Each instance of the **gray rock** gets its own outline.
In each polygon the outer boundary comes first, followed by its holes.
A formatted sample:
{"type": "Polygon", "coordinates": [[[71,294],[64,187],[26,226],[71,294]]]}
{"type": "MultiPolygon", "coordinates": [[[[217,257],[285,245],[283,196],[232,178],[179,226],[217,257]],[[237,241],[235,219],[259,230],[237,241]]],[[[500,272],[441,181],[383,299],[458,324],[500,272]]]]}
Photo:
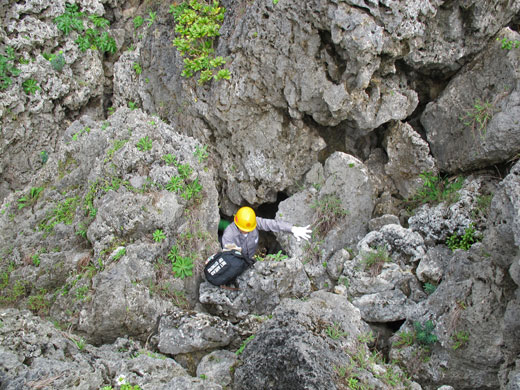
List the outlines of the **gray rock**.
{"type": "Polygon", "coordinates": [[[198,378],[188,377],[177,377],[160,387],[157,387],[158,390],[169,390],[173,389],[194,390],[223,390],[223,386],[217,384],[210,381],[198,378]]]}
{"type": "Polygon", "coordinates": [[[426,171],[436,173],[436,167],[434,159],[430,154],[429,145],[413,129],[409,124],[398,122],[395,125],[391,126],[385,137],[384,143],[386,152],[389,160],[385,167],[385,171],[392,179],[400,194],[403,198],[407,198],[414,194],[418,188],[422,187],[422,182],[418,175],[426,171]]]}
{"type": "MultiPolygon", "coordinates": [[[[510,160],[517,153],[520,143],[517,123],[520,117],[520,91],[514,86],[518,76],[516,71],[520,65],[520,60],[517,52],[502,49],[500,43],[493,39],[487,47],[469,66],[453,79],[438,100],[428,104],[421,118],[433,155],[437,161],[439,169],[449,172],[482,168],[494,164],[510,160]]],[[[520,35],[508,29],[503,29],[499,36],[511,40],[518,40],[520,35]]]]}
{"type": "Polygon", "coordinates": [[[237,331],[232,324],[217,317],[202,313],[190,313],[179,311],[167,315],[161,316],[159,323],[158,334],[159,339],[158,348],[161,352],[172,355],[209,350],[229,345],[235,336],[237,331]]]}
{"type": "MultiPolygon", "coordinates": [[[[273,314],[273,318],[266,322],[252,340],[248,342],[239,358],[242,363],[235,368],[234,389],[299,389],[303,388],[324,389],[338,389],[345,385],[338,373],[354,355],[361,356],[368,352],[367,345],[359,341],[362,336],[368,334],[370,328],[361,320],[359,311],[342,296],[320,291],[312,294],[309,300],[301,301],[288,299],[283,301],[273,314]]],[[[384,385],[375,376],[375,371],[382,375],[389,367],[377,362],[372,371],[360,367],[366,359],[360,358],[359,365],[353,363],[359,373],[360,383],[377,388],[384,385]]]]}
{"type": "Polygon", "coordinates": [[[124,383],[140,386],[143,390],[156,389],[176,377],[188,375],[184,369],[173,360],[140,347],[139,343],[124,339],[118,339],[114,344],[95,347],[86,343],[81,336],[59,330],[51,323],[34,316],[28,312],[11,309],[3,309],[0,313],[0,339],[1,343],[0,354],[2,358],[2,388],[12,390],[28,387],[44,387],[50,390],[73,388],[88,390],[96,390],[108,385],[115,386],[124,383]]]}
{"type": "Polygon", "coordinates": [[[520,164],[516,163],[511,170],[510,174],[499,184],[497,190],[494,195],[490,207],[486,232],[483,241],[492,254],[494,261],[504,267],[512,267],[512,274],[514,280],[518,283],[518,278],[515,273],[518,267],[514,265],[515,261],[518,257],[518,249],[520,242],[520,221],[518,217],[518,210],[520,206],[520,182],[518,178],[520,171],[520,164]]]}
{"type": "Polygon", "coordinates": [[[205,356],[201,361],[197,367],[197,372],[196,370],[197,377],[203,377],[222,386],[230,386],[232,379],[230,370],[234,365],[237,360],[237,356],[235,353],[225,350],[217,350],[205,356]]]}
{"type": "Polygon", "coordinates": [[[435,246],[437,247],[429,248],[426,254],[420,261],[415,272],[417,277],[420,281],[425,283],[428,282],[438,283],[442,278],[448,264],[447,261],[451,256],[451,250],[443,246],[435,246]]]}
{"type": "Polygon", "coordinates": [[[293,257],[279,262],[275,261],[268,261],[256,262],[254,266],[250,268],[237,278],[238,291],[231,291],[216,287],[207,282],[203,282],[200,286],[200,302],[206,306],[210,311],[221,316],[234,320],[246,318],[250,314],[270,314],[283,298],[289,297],[300,298],[309,294],[311,290],[311,283],[300,260],[293,257]]]}
{"type": "Polygon", "coordinates": [[[383,216],[371,219],[368,224],[369,228],[370,231],[374,231],[378,230],[382,227],[391,224],[398,225],[400,224],[399,219],[397,216],[390,214],[385,214],[383,216]]]}

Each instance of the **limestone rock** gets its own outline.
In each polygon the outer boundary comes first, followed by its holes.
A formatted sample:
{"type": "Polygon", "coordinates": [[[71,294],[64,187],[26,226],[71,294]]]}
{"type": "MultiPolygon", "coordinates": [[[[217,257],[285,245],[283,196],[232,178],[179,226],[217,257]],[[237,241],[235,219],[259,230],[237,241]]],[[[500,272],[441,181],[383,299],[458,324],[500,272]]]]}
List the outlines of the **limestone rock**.
{"type": "Polygon", "coordinates": [[[0,331],[1,345],[0,349],[2,377],[2,388],[8,390],[20,389],[26,386],[41,387],[51,390],[74,388],[87,390],[119,385],[123,383],[140,386],[143,390],[155,389],[176,377],[188,375],[184,369],[175,361],[141,347],[139,343],[125,339],[118,339],[114,344],[95,347],[86,343],[81,336],[58,330],[53,324],[34,316],[30,312],[11,309],[2,309],[0,313],[1,326],[0,331]]]}
{"type": "Polygon", "coordinates": [[[392,179],[400,194],[403,198],[407,198],[414,194],[416,190],[423,185],[418,175],[426,171],[436,173],[436,169],[435,162],[430,153],[428,144],[417,134],[409,124],[398,122],[390,128],[385,139],[385,147],[389,162],[385,166],[385,171],[392,179]]]}
{"type": "Polygon", "coordinates": [[[273,261],[256,262],[254,266],[244,272],[237,280],[238,291],[225,290],[214,286],[207,282],[203,282],[200,286],[200,302],[207,306],[210,311],[219,315],[233,320],[245,318],[249,314],[270,314],[283,298],[290,297],[300,298],[309,294],[311,290],[311,284],[300,260],[293,257],[279,262],[273,261]]]}
{"type": "MultiPolygon", "coordinates": [[[[257,334],[246,346],[239,358],[242,363],[235,370],[235,389],[298,389],[302,388],[325,389],[338,389],[345,385],[337,371],[355,354],[362,355],[367,352],[367,345],[359,340],[370,331],[368,327],[361,319],[359,311],[342,296],[320,291],[312,294],[309,300],[303,301],[285,299],[273,314],[273,318],[265,323],[257,334]]],[[[361,382],[369,386],[379,387],[383,384],[375,377],[374,372],[382,374],[388,369],[383,365],[377,364],[373,371],[359,368],[361,382]]],[[[363,365],[362,357],[358,364],[363,365]]]]}
{"type": "MultiPolygon", "coordinates": [[[[517,123],[520,117],[520,91],[514,86],[519,77],[517,70],[520,66],[520,56],[517,50],[503,50],[499,41],[492,40],[483,52],[455,78],[450,83],[441,96],[435,102],[429,103],[421,117],[433,155],[437,161],[439,169],[453,173],[463,170],[475,169],[510,160],[517,153],[520,143],[517,123]]],[[[520,35],[508,29],[503,29],[499,36],[507,40],[518,40],[520,35]]]]}
{"type": "Polygon", "coordinates": [[[158,334],[159,340],[158,347],[161,352],[172,355],[209,350],[229,345],[236,333],[236,329],[230,322],[222,320],[218,317],[202,313],[187,313],[182,311],[178,311],[167,315],[162,316],[159,322],[158,334]]]}
{"type": "Polygon", "coordinates": [[[217,350],[205,356],[201,361],[197,367],[197,377],[204,377],[222,386],[229,386],[232,380],[231,373],[229,373],[237,360],[237,354],[226,350],[217,350]]]}

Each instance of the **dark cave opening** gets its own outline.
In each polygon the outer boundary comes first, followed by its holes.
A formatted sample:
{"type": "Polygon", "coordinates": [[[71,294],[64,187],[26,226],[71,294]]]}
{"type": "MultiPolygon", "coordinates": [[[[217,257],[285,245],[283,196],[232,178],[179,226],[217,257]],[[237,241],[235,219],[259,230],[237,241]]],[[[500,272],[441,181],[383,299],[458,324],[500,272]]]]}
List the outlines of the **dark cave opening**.
{"type": "Polygon", "coordinates": [[[369,325],[373,332],[375,337],[373,345],[368,345],[373,349],[377,350],[383,354],[384,358],[388,360],[391,346],[390,339],[402,326],[406,321],[405,319],[382,323],[368,322],[369,325]]]}
{"type": "MultiPolygon", "coordinates": [[[[283,250],[274,233],[263,231],[259,231],[259,240],[257,254],[263,257],[269,254],[277,254],[280,250],[284,254],[283,250]]],[[[285,192],[278,192],[276,201],[271,203],[264,203],[257,206],[251,206],[258,217],[269,219],[274,219],[278,210],[278,207],[281,202],[289,197],[285,192]]],[[[218,236],[219,242],[222,245],[221,237],[226,226],[233,223],[233,216],[225,215],[221,210],[220,215],[221,223],[219,226],[218,236]]]]}

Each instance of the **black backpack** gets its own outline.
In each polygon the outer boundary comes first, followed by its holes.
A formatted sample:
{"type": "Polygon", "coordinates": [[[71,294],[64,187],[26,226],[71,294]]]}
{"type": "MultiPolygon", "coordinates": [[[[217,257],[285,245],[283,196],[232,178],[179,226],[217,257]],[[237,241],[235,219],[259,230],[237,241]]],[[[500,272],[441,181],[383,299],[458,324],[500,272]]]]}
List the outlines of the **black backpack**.
{"type": "Polygon", "coordinates": [[[205,277],[208,282],[216,286],[224,285],[232,282],[250,266],[254,263],[254,261],[244,256],[238,251],[233,250],[231,251],[227,251],[216,253],[207,260],[204,270],[205,277]]]}

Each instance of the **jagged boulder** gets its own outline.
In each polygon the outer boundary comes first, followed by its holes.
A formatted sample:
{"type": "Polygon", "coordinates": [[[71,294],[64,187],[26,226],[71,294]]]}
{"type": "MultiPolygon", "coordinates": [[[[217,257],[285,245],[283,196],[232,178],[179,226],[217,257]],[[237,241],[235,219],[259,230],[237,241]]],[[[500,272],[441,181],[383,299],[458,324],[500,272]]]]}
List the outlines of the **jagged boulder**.
{"type": "Polygon", "coordinates": [[[11,246],[2,267],[8,278],[2,285],[2,296],[15,304],[51,313],[57,320],[72,324],[94,343],[110,342],[123,335],[147,338],[154,327],[158,316],[177,305],[184,306],[196,303],[198,288],[198,277],[203,261],[218,245],[216,237],[218,218],[217,194],[212,171],[208,165],[201,145],[191,138],[179,135],[171,126],[138,110],[122,108],[104,122],[95,121],[87,116],[75,122],[67,129],[58,150],[34,178],[30,186],[20,194],[11,194],[3,204],[0,219],[0,238],[11,246]]]}
{"type": "Polygon", "coordinates": [[[137,342],[122,338],[111,345],[105,345],[98,348],[88,344],[78,335],[61,331],[51,323],[34,316],[27,311],[19,311],[15,309],[1,309],[0,314],[1,325],[0,330],[0,370],[2,377],[2,389],[11,390],[20,389],[25,387],[44,388],[51,390],[74,388],[85,390],[97,390],[105,386],[117,386],[123,384],[137,385],[144,390],[156,389],[176,377],[188,375],[186,371],[172,359],[145,349],[137,342]]]}
{"type": "Polygon", "coordinates": [[[411,126],[406,123],[398,122],[391,126],[385,137],[384,143],[386,152],[388,156],[388,162],[385,166],[385,171],[392,179],[400,194],[403,198],[407,198],[414,194],[417,189],[421,187],[422,183],[419,175],[425,171],[436,173],[436,167],[434,159],[430,154],[429,146],[411,126]]]}
{"type": "MultiPolygon", "coordinates": [[[[520,52],[516,49],[511,50],[503,49],[500,42],[492,40],[485,49],[452,80],[437,100],[428,104],[421,118],[432,152],[441,170],[454,173],[463,170],[478,169],[509,160],[515,156],[520,146],[520,138],[517,130],[520,117],[520,92],[517,85],[519,79],[518,70],[520,66],[520,52]]],[[[510,41],[518,40],[520,35],[508,29],[503,29],[498,36],[510,41]]]]}
{"type": "Polygon", "coordinates": [[[223,386],[229,386],[232,381],[232,375],[231,377],[232,368],[235,364],[237,360],[237,354],[227,350],[217,350],[205,356],[198,365],[196,373],[198,378],[203,377],[223,386]]]}
{"type": "MultiPolygon", "coordinates": [[[[234,389],[299,389],[303,388],[324,389],[339,389],[345,387],[348,379],[347,370],[355,370],[359,383],[373,388],[385,388],[383,376],[389,368],[380,361],[367,364],[368,352],[367,337],[370,333],[368,325],[361,320],[359,311],[342,296],[319,291],[312,294],[308,300],[302,301],[291,299],[285,299],[273,314],[273,318],[265,323],[251,341],[247,344],[239,357],[240,362],[235,370],[234,389]]],[[[397,374],[393,389],[406,385],[399,368],[393,367],[397,374]]]]}
{"type": "Polygon", "coordinates": [[[158,348],[161,352],[172,355],[209,350],[229,345],[237,333],[237,329],[230,322],[223,320],[218,317],[209,315],[204,313],[191,313],[182,311],[178,311],[167,315],[161,316],[158,328],[158,348]]]}
{"type": "Polygon", "coordinates": [[[371,218],[375,200],[375,193],[371,177],[366,167],[355,157],[339,152],[335,152],[326,160],[323,170],[323,184],[318,182],[316,187],[306,189],[281,202],[279,206],[276,218],[301,226],[311,225],[313,236],[309,243],[300,243],[289,235],[276,234],[278,239],[286,251],[292,255],[301,258],[305,262],[309,261],[320,264],[327,260],[337,251],[345,247],[352,246],[368,232],[368,223],[371,218]]]}
{"type": "Polygon", "coordinates": [[[475,230],[475,235],[480,237],[480,230],[484,228],[487,214],[489,210],[489,200],[494,189],[494,181],[486,180],[486,175],[478,176],[469,175],[469,177],[458,179],[463,181],[461,188],[457,191],[452,192],[451,199],[447,196],[447,200],[435,205],[426,204],[414,210],[414,214],[410,217],[408,221],[410,229],[421,234],[423,236],[425,244],[432,246],[436,244],[444,243],[448,237],[454,234],[463,235],[468,227],[474,226],[475,230]]]}
{"type": "Polygon", "coordinates": [[[207,282],[201,283],[199,299],[211,312],[235,321],[246,318],[249,314],[269,314],[275,309],[283,298],[289,297],[300,298],[309,294],[311,290],[311,283],[300,260],[296,258],[289,258],[282,261],[276,261],[268,260],[256,262],[254,266],[244,272],[236,281],[238,291],[233,291],[214,286],[207,282]]]}
{"type": "MultiPolygon", "coordinates": [[[[15,59],[8,62],[20,70],[20,75],[11,75],[11,85],[0,91],[0,120],[2,127],[0,134],[0,152],[2,159],[0,166],[0,199],[4,198],[10,190],[19,190],[30,181],[35,171],[44,165],[48,155],[53,153],[62,133],[70,123],[71,119],[83,109],[87,109],[93,116],[102,117],[102,104],[88,106],[91,101],[104,101],[105,74],[103,67],[103,56],[98,50],[89,50],[82,52],[74,42],[78,36],[76,32],[66,35],[57,29],[54,19],[65,12],[65,0],[53,1],[33,1],[21,2],[9,0],[7,9],[0,13],[2,17],[0,35],[6,47],[13,47],[15,59]],[[63,67],[57,66],[42,56],[45,55],[63,55],[63,67]]],[[[100,16],[104,14],[104,7],[98,0],[85,5],[84,12],[100,16]]]]}
{"type": "Polygon", "coordinates": [[[371,232],[358,243],[358,255],[351,260],[344,263],[344,269],[340,280],[347,286],[346,293],[356,307],[360,309],[362,318],[369,322],[392,322],[405,319],[414,311],[417,303],[426,298],[426,295],[412,272],[416,263],[425,256],[425,251],[423,241],[420,235],[398,225],[386,225],[377,231],[371,232]]]}
{"type": "Polygon", "coordinates": [[[515,341],[518,337],[518,326],[507,313],[512,313],[512,303],[518,311],[518,301],[513,300],[515,287],[503,269],[493,263],[482,244],[474,244],[469,251],[456,250],[449,259],[441,282],[427,300],[420,302],[408,316],[407,321],[398,333],[392,338],[391,359],[398,359],[406,364],[414,374],[413,378],[421,383],[430,383],[432,387],[447,383],[458,389],[493,388],[500,388],[501,369],[513,360],[519,351],[515,341]],[[435,335],[438,341],[418,336],[418,328],[426,329],[427,320],[432,321],[432,327],[424,333],[435,335]],[[422,362],[416,356],[424,356],[422,362]]]}

